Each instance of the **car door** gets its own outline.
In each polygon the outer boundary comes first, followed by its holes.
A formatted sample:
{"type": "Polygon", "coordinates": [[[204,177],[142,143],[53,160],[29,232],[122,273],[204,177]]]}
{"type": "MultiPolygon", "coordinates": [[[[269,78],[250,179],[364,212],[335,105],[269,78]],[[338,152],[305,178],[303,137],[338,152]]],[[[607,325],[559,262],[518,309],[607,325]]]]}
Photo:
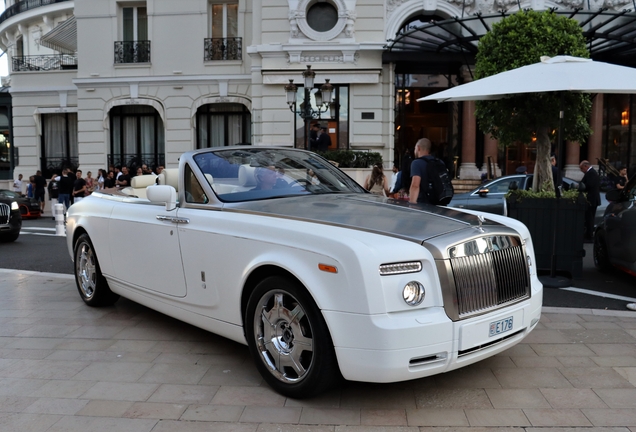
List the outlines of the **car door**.
{"type": "Polygon", "coordinates": [[[110,241],[118,243],[110,247],[114,273],[116,278],[130,285],[176,297],[184,297],[186,293],[186,287],[181,258],[177,228],[179,223],[176,210],[168,212],[164,206],[145,203],[120,203],[114,207],[109,224],[110,241]]]}

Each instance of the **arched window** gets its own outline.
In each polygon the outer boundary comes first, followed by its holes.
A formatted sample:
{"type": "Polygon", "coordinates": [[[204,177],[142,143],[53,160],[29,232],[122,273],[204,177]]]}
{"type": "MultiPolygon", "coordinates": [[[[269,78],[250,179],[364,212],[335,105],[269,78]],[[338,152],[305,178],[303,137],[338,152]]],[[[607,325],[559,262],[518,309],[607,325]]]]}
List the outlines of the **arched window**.
{"type": "Polygon", "coordinates": [[[165,146],[164,127],[160,115],[154,108],[144,105],[136,105],[132,106],[117,106],[110,111],[111,133],[111,148],[109,158],[109,164],[127,166],[132,169],[145,164],[153,168],[159,165],[165,165],[165,146]]]}
{"type": "Polygon", "coordinates": [[[209,104],[201,106],[197,111],[196,135],[197,137],[197,148],[218,147],[241,144],[251,144],[251,115],[248,109],[242,104],[230,103],[220,103],[218,104],[209,104]]]}

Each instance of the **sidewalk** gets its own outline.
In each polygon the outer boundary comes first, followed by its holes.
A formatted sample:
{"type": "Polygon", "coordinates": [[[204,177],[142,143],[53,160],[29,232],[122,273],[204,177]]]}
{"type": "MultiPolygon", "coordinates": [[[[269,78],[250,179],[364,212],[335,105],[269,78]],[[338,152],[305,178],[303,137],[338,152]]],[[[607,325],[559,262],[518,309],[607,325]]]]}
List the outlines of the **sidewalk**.
{"type": "Polygon", "coordinates": [[[179,322],[122,298],[114,307],[97,309],[85,306],[78,295],[72,276],[0,270],[0,431],[39,432],[109,431],[161,432],[202,431],[269,432],[407,432],[476,430],[517,431],[636,431],[636,312],[546,308],[538,328],[522,343],[490,359],[450,373],[409,382],[382,385],[346,382],[332,392],[310,400],[291,400],[272,392],[255,370],[246,347],[179,322]]]}

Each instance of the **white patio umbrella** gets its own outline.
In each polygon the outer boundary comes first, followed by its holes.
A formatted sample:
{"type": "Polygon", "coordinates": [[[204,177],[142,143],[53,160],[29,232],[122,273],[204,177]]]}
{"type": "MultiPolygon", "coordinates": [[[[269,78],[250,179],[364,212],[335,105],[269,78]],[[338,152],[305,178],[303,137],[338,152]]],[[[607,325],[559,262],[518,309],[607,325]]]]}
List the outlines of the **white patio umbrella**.
{"type": "Polygon", "coordinates": [[[570,56],[557,56],[555,57],[542,57],[540,62],[503,72],[446,90],[418,99],[418,101],[436,100],[442,102],[477,100],[494,100],[519,94],[530,93],[566,91],[588,93],[636,93],[636,68],[627,67],[570,56]]]}
{"type": "MultiPolygon", "coordinates": [[[[503,72],[465,84],[418,99],[418,101],[436,100],[442,102],[481,100],[496,100],[511,96],[529,93],[552,92],[611,93],[636,93],[636,69],[572,56],[558,56],[554,57],[542,57],[540,62],[503,72]]],[[[556,264],[555,256],[557,229],[553,233],[553,257],[550,278],[541,279],[544,285],[556,287],[567,286],[567,282],[555,276],[556,264]]],[[[561,127],[559,127],[559,154],[562,154],[561,148],[561,127]]],[[[558,209],[558,199],[554,216],[555,228],[558,209]]],[[[562,105],[559,121],[562,121],[564,108],[562,105]]]]}

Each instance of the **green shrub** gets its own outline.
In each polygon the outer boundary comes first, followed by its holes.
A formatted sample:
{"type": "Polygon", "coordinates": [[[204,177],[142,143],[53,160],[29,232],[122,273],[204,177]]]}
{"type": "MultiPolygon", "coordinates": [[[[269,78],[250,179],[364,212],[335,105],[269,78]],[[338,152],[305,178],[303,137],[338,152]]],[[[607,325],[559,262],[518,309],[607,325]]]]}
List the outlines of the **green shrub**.
{"type": "MultiPolygon", "coordinates": [[[[556,198],[554,190],[550,191],[541,191],[535,192],[531,190],[514,190],[508,192],[505,197],[507,199],[511,199],[520,202],[525,199],[542,198],[556,198]]],[[[577,202],[579,195],[578,190],[570,190],[562,192],[562,199],[573,202],[577,202]]]]}
{"type": "Polygon", "coordinates": [[[382,155],[377,152],[367,152],[347,150],[334,150],[336,151],[320,152],[318,153],[327,159],[338,163],[339,168],[368,168],[378,163],[382,165],[382,155]]]}

